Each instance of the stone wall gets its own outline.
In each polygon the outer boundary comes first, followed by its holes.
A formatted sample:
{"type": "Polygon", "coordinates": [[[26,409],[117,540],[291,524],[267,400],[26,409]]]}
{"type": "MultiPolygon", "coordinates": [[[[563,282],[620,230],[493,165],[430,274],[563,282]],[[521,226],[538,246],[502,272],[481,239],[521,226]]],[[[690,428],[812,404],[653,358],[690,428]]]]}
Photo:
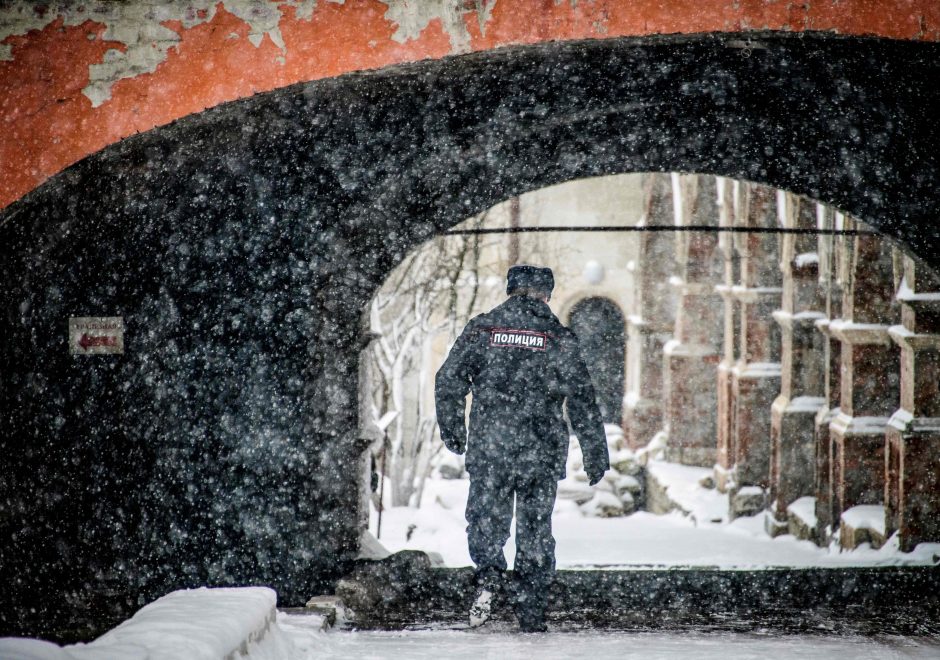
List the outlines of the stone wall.
{"type": "MultiPolygon", "coordinates": [[[[934,266],[940,198],[935,185],[939,147],[930,109],[938,105],[936,44],[764,33],[762,45],[743,58],[740,35],[610,39],[509,48],[305,83],[216,107],[125,140],[78,163],[0,212],[0,313],[3,323],[0,434],[0,538],[9,539],[0,568],[2,630],[40,633],[63,620],[103,621],[173,588],[205,584],[265,583],[276,586],[286,604],[301,602],[338,576],[358,550],[361,461],[357,384],[363,308],[394,265],[428,238],[501,201],[564,181],[626,172],[706,172],[812,195],[876,222],[934,266]],[[122,315],[126,323],[124,355],[74,356],[68,352],[69,317],[122,315]]],[[[22,192],[93,148],[63,139],[78,134],[99,145],[112,107],[143,123],[115,124],[125,135],[151,127],[154,97],[206,104],[199,92],[160,85],[159,69],[139,78],[162,92],[118,100],[120,80],[92,117],[69,113],[75,99],[92,107],[75,78],[62,103],[28,103],[3,97],[18,113],[0,135],[31,151],[2,157],[29,180],[22,192]]],[[[85,30],[54,23],[13,47],[13,67],[33,58],[19,84],[46,87],[43,64],[60,32],[92,45],[85,30]]],[[[724,276],[722,251],[705,241],[715,269],[683,281],[716,283],[724,276]]],[[[722,341],[720,324],[712,343],[711,400],[722,341]]],[[[324,1],[317,10],[345,10],[324,1]]]]}
{"type": "MultiPolygon", "coordinates": [[[[848,549],[866,541],[878,547],[896,532],[901,549],[910,550],[919,542],[940,540],[937,432],[938,343],[934,335],[940,312],[940,278],[927,264],[903,252],[858,220],[817,202],[750,183],[674,176],[671,183],[676,224],[692,209],[706,209],[694,224],[767,231],[709,233],[709,250],[691,250],[684,234],[674,236],[676,258],[671,263],[648,251],[657,244],[650,238],[641,239],[640,263],[657,275],[637,278],[635,299],[646,326],[656,322],[653,313],[676,320],[661,369],[663,430],[650,447],[665,445],[665,459],[698,466],[714,460],[716,486],[729,494],[730,517],[766,512],[769,534],[792,533],[825,545],[835,537],[848,549]],[[678,295],[663,310],[656,265],[668,263],[678,295]],[[689,287],[689,272],[706,272],[721,300],[705,297],[706,287],[689,287]],[[719,258],[723,273],[702,268],[703,257],[719,258]],[[720,355],[715,343],[701,338],[722,335],[720,355]],[[703,188],[715,204],[700,205],[703,188]],[[717,419],[704,411],[706,398],[717,419]],[[715,453],[703,450],[712,441],[715,453]],[[645,303],[654,296],[660,306],[645,303]]],[[[634,340],[631,359],[642,365],[648,382],[658,382],[649,357],[657,351],[634,340]]],[[[657,207],[657,187],[664,179],[659,175],[648,175],[647,208],[657,207]]]]}

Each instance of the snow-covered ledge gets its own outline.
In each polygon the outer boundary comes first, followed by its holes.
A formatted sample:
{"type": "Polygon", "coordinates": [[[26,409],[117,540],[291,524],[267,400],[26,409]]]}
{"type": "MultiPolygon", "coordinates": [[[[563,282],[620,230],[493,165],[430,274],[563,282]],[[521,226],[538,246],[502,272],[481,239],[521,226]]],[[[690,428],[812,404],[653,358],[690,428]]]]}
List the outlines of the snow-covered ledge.
{"type": "Polygon", "coordinates": [[[267,587],[245,587],[241,588],[205,588],[175,591],[145,606],[132,617],[92,642],[61,647],[53,643],[32,639],[0,638],[0,658],[7,660],[189,660],[233,660],[245,658],[288,658],[294,655],[291,642],[276,624],[276,593],[267,587]]]}

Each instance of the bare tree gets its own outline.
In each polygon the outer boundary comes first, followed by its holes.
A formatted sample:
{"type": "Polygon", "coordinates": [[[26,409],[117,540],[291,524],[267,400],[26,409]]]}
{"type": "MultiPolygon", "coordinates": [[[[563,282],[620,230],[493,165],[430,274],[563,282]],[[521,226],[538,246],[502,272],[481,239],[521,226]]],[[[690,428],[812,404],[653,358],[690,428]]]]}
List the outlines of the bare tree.
{"type": "MultiPolygon", "coordinates": [[[[372,409],[375,420],[392,410],[399,413],[389,429],[384,463],[391,490],[392,506],[419,505],[424,483],[442,446],[435,434],[436,418],[429,390],[433,385],[429,364],[432,340],[445,331],[451,341],[473,312],[479,298],[481,239],[479,235],[438,237],[412,254],[395,270],[373,298],[370,308],[370,327],[376,338],[371,351],[377,377],[372,389],[372,409]]],[[[486,218],[486,212],[469,220],[471,226],[480,227],[486,218]]]]}

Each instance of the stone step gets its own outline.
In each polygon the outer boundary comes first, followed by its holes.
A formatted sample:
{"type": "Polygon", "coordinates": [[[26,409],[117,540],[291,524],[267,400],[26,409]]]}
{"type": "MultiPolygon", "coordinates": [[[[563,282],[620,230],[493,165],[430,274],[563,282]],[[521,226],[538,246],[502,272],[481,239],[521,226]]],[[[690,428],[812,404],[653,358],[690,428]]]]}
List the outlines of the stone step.
{"type": "MultiPolygon", "coordinates": [[[[909,634],[937,634],[940,630],[940,566],[923,567],[834,568],[739,570],[696,568],[680,569],[559,571],[550,593],[548,620],[558,626],[630,629],[685,629],[755,630],[767,628],[798,632],[831,630],[909,634]]],[[[464,621],[474,595],[472,569],[432,568],[429,560],[420,552],[408,551],[395,554],[382,561],[362,562],[337,585],[336,595],[344,602],[347,617],[357,628],[398,629],[438,622],[464,621]]],[[[495,611],[496,620],[513,620],[505,597],[495,611]]]]}

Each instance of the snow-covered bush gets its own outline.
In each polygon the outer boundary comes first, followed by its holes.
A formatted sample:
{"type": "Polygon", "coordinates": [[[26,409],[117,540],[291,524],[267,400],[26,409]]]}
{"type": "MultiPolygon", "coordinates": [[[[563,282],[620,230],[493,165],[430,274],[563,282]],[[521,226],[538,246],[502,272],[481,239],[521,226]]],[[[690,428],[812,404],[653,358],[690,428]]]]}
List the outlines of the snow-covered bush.
{"type": "Polygon", "coordinates": [[[625,512],[624,502],[615,494],[607,490],[598,489],[592,499],[580,507],[585,515],[597,517],[615,517],[623,515],[625,512]]]}
{"type": "MultiPolygon", "coordinates": [[[[443,334],[452,342],[471,316],[479,311],[479,284],[478,269],[482,240],[475,236],[442,239],[411,254],[391,274],[372,299],[369,310],[369,328],[373,337],[368,349],[372,363],[369,406],[376,421],[393,410],[398,413],[387,430],[387,446],[378,441],[372,451],[376,468],[384,471],[389,480],[392,506],[419,506],[425,479],[440,459],[448,455],[438,437],[433,400],[432,342],[443,334]]],[[[449,460],[443,473],[460,475],[463,469],[462,460],[449,460]]],[[[486,212],[470,220],[472,226],[477,226],[485,220],[486,212]]]]}
{"type": "Polygon", "coordinates": [[[618,425],[606,424],[605,429],[612,468],[606,472],[603,479],[594,487],[588,486],[588,478],[584,470],[582,453],[574,435],[570,439],[566,478],[559,483],[558,498],[574,501],[584,515],[595,517],[612,517],[628,515],[636,510],[636,503],[642,496],[642,483],[638,477],[641,471],[641,467],[634,453],[626,447],[623,431],[618,425]]]}

